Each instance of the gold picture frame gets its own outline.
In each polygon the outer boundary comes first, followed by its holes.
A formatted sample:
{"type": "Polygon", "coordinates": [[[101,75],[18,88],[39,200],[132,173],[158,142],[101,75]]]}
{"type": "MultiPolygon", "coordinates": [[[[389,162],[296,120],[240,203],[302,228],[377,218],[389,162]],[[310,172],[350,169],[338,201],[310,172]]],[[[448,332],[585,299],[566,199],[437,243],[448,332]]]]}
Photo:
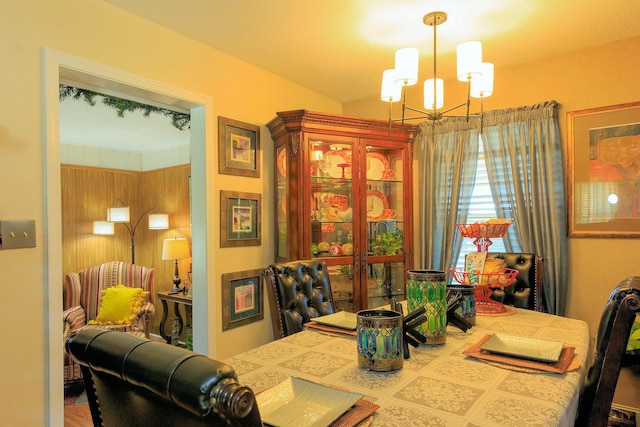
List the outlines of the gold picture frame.
{"type": "Polygon", "coordinates": [[[261,246],[261,195],[256,193],[250,193],[221,190],[220,204],[221,208],[220,241],[220,247],[261,246]]]}
{"type": "Polygon", "coordinates": [[[264,318],[263,288],[261,278],[262,272],[261,268],[252,270],[222,274],[222,329],[226,330],[252,323],[264,318]]]}
{"type": "Polygon", "coordinates": [[[568,145],[567,149],[568,197],[568,233],[570,237],[590,237],[615,238],[640,237],[640,102],[635,102],[568,112],[567,121],[568,145]]]}
{"type": "Polygon", "coordinates": [[[218,125],[219,173],[224,174],[234,175],[260,178],[260,163],[259,159],[260,145],[260,127],[225,117],[218,116],[218,125]]]}

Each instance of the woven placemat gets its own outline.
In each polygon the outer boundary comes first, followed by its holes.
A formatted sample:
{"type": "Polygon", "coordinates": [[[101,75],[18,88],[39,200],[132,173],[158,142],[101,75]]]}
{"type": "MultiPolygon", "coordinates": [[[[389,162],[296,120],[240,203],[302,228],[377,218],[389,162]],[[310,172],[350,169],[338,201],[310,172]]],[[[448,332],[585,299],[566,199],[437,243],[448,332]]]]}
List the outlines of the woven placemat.
{"type": "Polygon", "coordinates": [[[354,426],[362,427],[370,424],[372,416],[379,407],[380,406],[365,399],[360,399],[357,403],[335,421],[329,427],[356,427],[354,426]]]}
{"type": "MultiPolygon", "coordinates": [[[[482,349],[479,347],[493,335],[488,334],[475,344],[463,351],[463,354],[482,360],[500,364],[501,365],[508,365],[510,369],[515,370],[523,369],[522,372],[543,372],[562,373],[566,372],[573,362],[574,358],[575,347],[571,346],[563,346],[558,362],[552,363],[541,362],[533,360],[524,359],[493,353],[482,349]]],[[[579,361],[577,361],[579,367],[579,361]]]]}
{"type": "MultiPolygon", "coordinates": [[[[518,372],[529,373],[548,373],[548,371],[532,368],[527,368],[519,366],[511,365],[503,363],[484,360],[488,364],[501,368],[518,372]]],[[[574,357],[571,361],[565,372],[569,372],[578,369],[581,365],[579,360],[574,357]]]]}
{"type": "Polygon", "coordinates": [[[333,333],[346,335],[357,336],[357,330],[352,330],[335,327],[320,324],[314,321],[310,321],[304,324],[304,326],[307,327],[333,333]]]}

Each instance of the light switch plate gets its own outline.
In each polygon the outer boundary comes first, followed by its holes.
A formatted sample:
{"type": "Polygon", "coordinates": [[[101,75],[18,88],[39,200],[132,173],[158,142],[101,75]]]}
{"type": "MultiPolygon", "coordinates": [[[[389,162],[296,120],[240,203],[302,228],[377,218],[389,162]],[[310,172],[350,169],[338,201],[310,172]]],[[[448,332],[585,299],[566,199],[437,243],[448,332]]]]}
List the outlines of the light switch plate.
{"type": "Polygon", "coordinates": [[[13,249],[35,247],[36,245],[35,232],[35,220],[2,220],[0,223],[0,249],[13,249]]]}

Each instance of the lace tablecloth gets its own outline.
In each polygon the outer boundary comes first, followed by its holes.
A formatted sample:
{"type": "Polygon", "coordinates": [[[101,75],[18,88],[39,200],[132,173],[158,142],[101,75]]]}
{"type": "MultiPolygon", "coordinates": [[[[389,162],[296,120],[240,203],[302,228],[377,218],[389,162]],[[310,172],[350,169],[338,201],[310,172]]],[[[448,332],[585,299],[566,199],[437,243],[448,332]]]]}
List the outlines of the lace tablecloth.
{"type": "Polygon", "coordinates": [[[249,386],[257,393],[281,382],[290,376],[305,378],[313,381],[363,393],[366,399],[380,405],[370,426],[515,426],[573,426],[579,398],[588,365],[589,331],[585,322],[517,308],[516,315],[501,317],[478,316],[476,325],[465,333],[450,326],[447,331],[447,342],[442,346],[411,348],[411,359],[405,360],[402,370],[391,372],[369,372],[358,367],[355,336],[338,335],[310,329],[240,354],[224,361],[235,368],[241,383],[249,386]],[[527,373],[506,369],[466,356],[462,352],[487,334],[493,332],[562,341],[567,345],[575,346],[575,356],[581,364],[579,368],[563,374],[527,373]]]}

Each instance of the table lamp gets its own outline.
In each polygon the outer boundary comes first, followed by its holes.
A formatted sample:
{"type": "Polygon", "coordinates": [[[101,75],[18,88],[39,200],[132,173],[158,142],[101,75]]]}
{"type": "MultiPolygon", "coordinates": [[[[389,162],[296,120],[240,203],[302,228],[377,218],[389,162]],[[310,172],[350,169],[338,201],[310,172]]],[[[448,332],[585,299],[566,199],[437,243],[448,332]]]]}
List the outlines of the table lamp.
{"type": "Polygon", "coordinates": [[[170,293],[173,294],[183,292],[183,288],[180,287],[181,280],[179,276],[178,265],[178,260],[188,258],[191,256],[187,240],[186,238],[176,238],[172,239],[165,239],[163,245],[162,260],[174,260],[175,264],[175,269],[173,281],[174,286],[170,293]]]}

